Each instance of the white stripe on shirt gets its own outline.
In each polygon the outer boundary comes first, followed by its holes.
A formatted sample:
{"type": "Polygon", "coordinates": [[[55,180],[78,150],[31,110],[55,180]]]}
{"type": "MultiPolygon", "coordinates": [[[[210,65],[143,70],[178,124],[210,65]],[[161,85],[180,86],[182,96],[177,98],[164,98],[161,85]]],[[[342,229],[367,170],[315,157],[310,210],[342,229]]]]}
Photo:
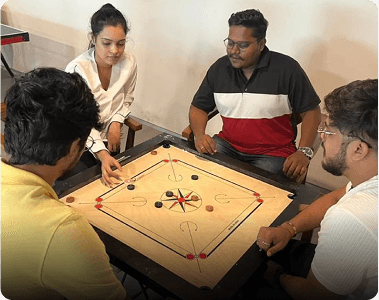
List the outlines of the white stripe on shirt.
{"type": "Polygon", "coordinates": [[[237,119],[260,119],[265,118],[269,119],[293,113],[289,100],[288,95],[258,94],[254,93],[214,93],[215,102],[221,116],[237,119]]]}

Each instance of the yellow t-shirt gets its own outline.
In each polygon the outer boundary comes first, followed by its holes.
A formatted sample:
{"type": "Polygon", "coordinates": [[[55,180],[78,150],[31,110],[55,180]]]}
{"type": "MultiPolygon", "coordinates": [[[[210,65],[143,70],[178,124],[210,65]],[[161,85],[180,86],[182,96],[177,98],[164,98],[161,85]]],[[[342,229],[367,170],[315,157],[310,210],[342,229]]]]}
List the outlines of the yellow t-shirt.
{"type": "Polygon", "coordinates": [[[2,161],[1,166],[1,291],[4,296],[12,300],[23,299],[47,299],[51,300],[67,298],[71,300],[78,299],[120,300],[125,298],[126,293],[120,282],[115,276],[109,262],[104,245],[88,222],[78,212],[58,201],[58,197],[50,185],[38,176],[7,164],[2,161]]]}

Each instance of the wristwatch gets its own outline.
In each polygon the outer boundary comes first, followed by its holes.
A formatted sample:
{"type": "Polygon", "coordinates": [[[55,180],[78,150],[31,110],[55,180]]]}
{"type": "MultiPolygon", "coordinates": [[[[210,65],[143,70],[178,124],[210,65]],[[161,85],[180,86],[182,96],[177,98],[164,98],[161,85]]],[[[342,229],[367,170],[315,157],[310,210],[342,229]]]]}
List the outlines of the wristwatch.
{"type": "Polygon", "coordinates": [[[309,159],[312,159],[314,155],[314,152],[312,148],[308,147],[299,147],[298,150],[299,151],[303,152],[309,159]]]}

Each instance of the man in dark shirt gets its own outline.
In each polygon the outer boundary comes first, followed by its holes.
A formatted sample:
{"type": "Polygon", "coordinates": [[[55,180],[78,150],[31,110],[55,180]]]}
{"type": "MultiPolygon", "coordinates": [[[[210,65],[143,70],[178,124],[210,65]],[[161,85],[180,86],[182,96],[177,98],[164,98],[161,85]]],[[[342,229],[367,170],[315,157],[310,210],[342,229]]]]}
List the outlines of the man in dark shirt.
{"type": "Polygon", "coordinates": [[[201,153],[208,153],[223,152],[233,157],[274,173],[298,179],[306,173],[310,160],[314,156],[312,147],[317,134],[317,127],[320,122],[321,115],[319,106],[320,100],[305,73],[298,63],[288,56],[271,51],[265,46],[266,41],[265,37],[268,23],[258,10],[251,9],[233,14],[229,20],[229,36],[224,40],[228,54],[216,61],[210,68],[199,89],[195,95],[189,113],[191,127],[194,133],[196,149],[201,153]],[[220,133],[212,138],[204,132],[208,119],[207,114],[216,108],[219,111],[223,122],[223,127],[220,133]],[[297,117],[302,119],[301,138],[297,149],[294,141],[296,137],[295,129],[297,117]]]}

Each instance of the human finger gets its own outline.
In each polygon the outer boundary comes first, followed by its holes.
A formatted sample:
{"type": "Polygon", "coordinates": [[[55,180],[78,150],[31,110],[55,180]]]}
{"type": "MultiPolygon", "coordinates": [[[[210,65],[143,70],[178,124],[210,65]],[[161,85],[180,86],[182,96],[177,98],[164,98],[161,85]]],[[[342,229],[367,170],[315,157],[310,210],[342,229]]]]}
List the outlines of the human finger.
{"type": "Polygon", "coordinates": [[[270,248],[271,244],[270,242],[269,244],[269,242],[262,239],[258,237],[257,240],[257,244],[260,249],[260,251],[262,250],[266,251],[270,248]]]}
{"type": "Polygon", "coordinates": [[[285,173],[287,177],[292,178],[294,171],[295,173],[296,168],[296,164],[292,163],[291,164],[285,173]]]}
{"type": "Polygon", "coordinates": [[[113,165],[121,172],[122,172],[122,167],[120,163],[115,159],[112,157],[113,161],[113,165]]]}
{"type": "Polygon", "coordinates": [[[195,146],[196,148],[199,153],[210,153],[209,150],[208,142],[207,141],[206,136],[203,136],[202,138],[197,141],[195,146]]]}
{"type": "Polygon", "coordinates": [[[293,179],[295,179],[299,176],[301,172],[302,166],[298,166],[300,165],[296,166],[292,173],[290,177],[293,179]]]}
{"type": "Polygon", "coordinates": [[[212,154],[216,153],[217,151],[216,145],[213,139],[208,135],[207,135],[203,143],[203,145],[205,148],[207,152],[207,153],[212,154]]]}
{"type": "Polygon", "coordinates": [[[110,148],[108,148],[111,152],[115,152],[119,150],[119,146],[118,143],[110,142],[109,141],[108,146],[110,148]]]}
{"type": "Polygon", "coordinates": [[[284,163],[283,165],[283,169],[282,170],[284,174],[286,174],[292,163],[290,159],[288,158],[287,158],[284,163]]]}
{"type": "Polygon", "coordinates": [[[286,244],[282,241],[281,241],[277,243],[275,243],[267,249],[266,253],[268,257],[272,256],[273,255],[284,248],[286,244]]]}
{"type": "Polygon", "coordinates": [[[208,141],[211,151],[212,154],[216,153],[217,151],[216,143],[215,143],[214,139],[210,137],[210,139],[208,141]]]}
{"type": "Polygon", "coordinates": [[[108,173],[109,178],[112,177],[113,177],[119,180],[122,180],[119,174],[114,171],[110,170],[108,173]]]}
{"type": "Polygon", "coordinates": [[[110,177],[107,171],[106,169],[105,171],[105,167],[102,171],[102,183],[106,186],[111,188],[113,184],[113,182],[110,177]]]}

